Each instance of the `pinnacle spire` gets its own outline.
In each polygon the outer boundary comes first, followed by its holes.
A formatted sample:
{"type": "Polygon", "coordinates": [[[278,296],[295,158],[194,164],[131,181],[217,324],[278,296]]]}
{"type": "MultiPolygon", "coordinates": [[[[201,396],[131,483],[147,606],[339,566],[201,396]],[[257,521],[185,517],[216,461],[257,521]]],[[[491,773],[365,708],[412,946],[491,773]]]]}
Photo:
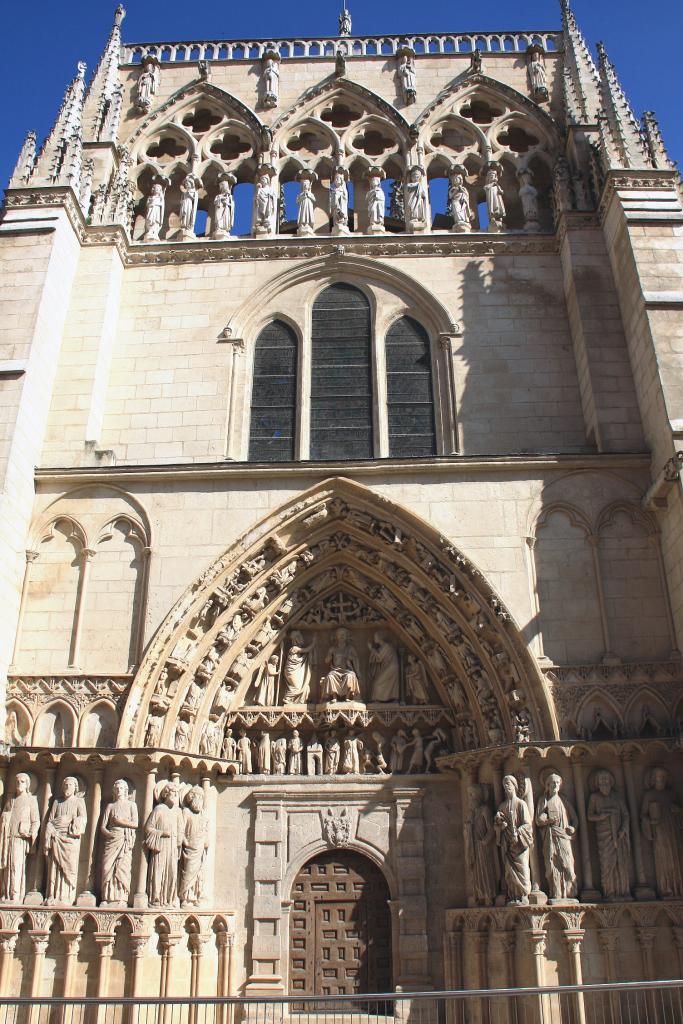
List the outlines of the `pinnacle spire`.
{"type": "Polygon", "coordinates": [[[37,160],[33,180],[37,184],[43,185],[66,184],[75,184],[78,192],[78,185],[75,181],[75,176],[80,174],[80,151],[82,147],[82,120],[85,85],[84,81],[86,68],[85,62],[78,62],[76,76],[67,89],[56,120],[50,133],[44,143],[37,160]]]}
{"type": "Polygon", "coordinates": [[[10,180],[9,187],[14,188],[20,188],[26,186],[29,182],[34,170],[36,158],[36,131],[30,130],[27,135],[22,146],[14,171],[10,180]]]}
{"type": "Polygon", "coordinates": [[[565,59],[564,82],[564,90],[568,119],[574,123],[596,123],[599,106],[599,79],[596,66],[585,39],[579,28],[568,0],[560,0],[562,13],[565,59]]]}
{"type": "Polygon", "coordinates": [[[605,140],[604,150],[611,151],[611,166],[626,168],[643,168],[651,166],[638,122],[626,97],[613,65],[608,58],[603,43],[597,43],[599,62],[600,92],[601,107],[604,116],[601,120],[601,134],[608,133],[610,138],[605,140]]]}
{"type": "Polygon", "coordinates": [[[84,124],[86,128],[88,141],[116,141],[120,112],[120,103],[116,96],[117,90],[121,89],[118,78],[118,73],[121,51],[121,24],[125,15],[125,8],[120,4],[115,11],[113,24],[105,47],[87,91],[84,110],[84,124]]]}
{"type": "Polygon", "coordinates": [[[675,169],[675,165],[667,153],[657,118],[653,111],[645,111],[642,118],[642,127],[644,139],[654,167],[660,169],[670,170],[675,169]]]}

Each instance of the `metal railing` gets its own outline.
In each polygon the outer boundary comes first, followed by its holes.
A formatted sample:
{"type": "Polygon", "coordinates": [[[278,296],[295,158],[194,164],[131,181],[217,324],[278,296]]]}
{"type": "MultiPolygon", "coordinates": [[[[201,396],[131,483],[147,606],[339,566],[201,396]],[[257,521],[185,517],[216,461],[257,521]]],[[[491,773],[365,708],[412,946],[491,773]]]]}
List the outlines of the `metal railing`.
{"type": "Polygon", "coordinates": [[[310,996],[304,994],[266,1000],[255,998],[45,998],[0,998],[0,1024],[243,1024],[391,1024],[577,1024],[680,1024],[683,1020],[683,980],[651,982],[611,983],[593,985],[470,990],[437,992],[310,996]]]}

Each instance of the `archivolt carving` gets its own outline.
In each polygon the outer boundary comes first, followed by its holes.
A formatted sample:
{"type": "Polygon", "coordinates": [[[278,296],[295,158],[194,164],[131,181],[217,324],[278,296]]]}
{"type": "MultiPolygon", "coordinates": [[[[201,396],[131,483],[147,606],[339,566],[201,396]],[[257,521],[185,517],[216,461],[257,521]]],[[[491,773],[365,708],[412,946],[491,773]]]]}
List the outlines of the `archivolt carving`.
{"type": "Polygon", "coordinates": [[[458,720],[471,722],[460,733],[461,746],[483,746],[514,737],[517,716],[530,718],[538,736],[556,736],[554,717],[540,675],[502,604],[468,560],[424,523],[357,484],[336,479],[317,488],[255,528],[200,577],[171,612],[151,646],[132,686],[118,741],[121,746],[142,746],[148,729],[148,717],[157,718],[154,745],[194,749],[207,719],[242,707],[259,668],[283,639],[283,629],[292,627],[314,607],[341,589],[380,614],[407,650],[422,658],[442,701],[453,709],[458,720]]]}

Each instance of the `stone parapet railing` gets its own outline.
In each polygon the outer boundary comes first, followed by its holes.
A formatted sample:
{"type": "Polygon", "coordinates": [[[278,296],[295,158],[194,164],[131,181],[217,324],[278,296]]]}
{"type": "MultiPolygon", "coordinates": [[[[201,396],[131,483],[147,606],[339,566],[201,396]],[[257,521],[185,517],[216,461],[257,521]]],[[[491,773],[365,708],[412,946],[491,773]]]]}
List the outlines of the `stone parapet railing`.
{"type": "Polygon", "coordinates": [[[562,50],[562,36],[560,32],[540,31],[518,32],[400,35],[361,37],[324,37],[307,39],[295,38],[275,41],[267,39],[140,43],[130,43],[122,47],[121,64],[139,63],[146,55],[155,55],[163,62],[189,62],[203,60],[248,60],[261,59],[267,50],[275,50],[284,59],[334,57],[338,49],[342,48],[347,56],[395,56],[400,47],[409,46],[419,55],[466,54],[478,49],[483,53],[523,53],[532,44],[542,45],[548,53],[562,50]]]}

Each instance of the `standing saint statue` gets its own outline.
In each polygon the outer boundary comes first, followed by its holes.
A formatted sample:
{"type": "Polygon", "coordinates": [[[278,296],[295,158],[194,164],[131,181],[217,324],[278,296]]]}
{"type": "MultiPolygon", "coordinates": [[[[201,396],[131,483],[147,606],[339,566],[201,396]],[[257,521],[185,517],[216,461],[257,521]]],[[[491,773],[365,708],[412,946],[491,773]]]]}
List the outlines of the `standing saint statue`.
{"type": "Polygon", "coordinates": [[[75,902],[81,839],[86,829],[87,817],[85,804],[77,778],[70,776],[62,781],[62,797],[54,801],[45,830],[44,850],[47,860],[46,904],[58,904],[71,905],[75,902]]]}
{"type": "Polygon", "coordinates": [[[314,642],[307,646],[302,633],[298,631],[291,631],[291,645],[288,652],[283,671],[285,683],[285,690],[283,700],[284,704],[305,704],[309,701],[310,691],[311,667],[311,654],[314,648],[314,642]]]}
{"type": "Polygon", "coordinates": [[[311,180],[307,178],[301,179],[301,190],[299,194],[296,198],[296,202],[298,207],[297,222],[297,234],[302,235],[310,235],[314,233],[314,225],[315,203],[311,180]]]}
{"type": "Polygon", "coordinates": [[[374,702],[395,702],[399,700],[399,682],[400,670],[398,654],[395,647],[376,632],[369,645],[370,700],[374,702]]]}
{"type": "Polygon", "coordinates": [[[279,90],[279,79],[280,75],[279,60],[272,51],[269,51],[263,62],[262,82],[263,86],[264,104],[268,109],[276,106],[278,102],[279,90]]]}
{"type": "Polygon", "coordinates": [[[400,59],[398,70],[398,74],[404,101],[407,105],[416,102],[416,71],[414,58],[408,53],[404,51],[400,59]]]}
{"type": "Polygon", "coordinates": [[[22,746],[24,743],[24,738],[20,732],[17,714],[13,709],[7,712],[4,731],[5,743],[9,746],[22,746]]]}
{"type": "Polygon", "coordinates": [[[426,671],[420,660],[413,654],[408,654],[406,662],[405,673],[405,678],[406,694],[408,702],[417,705],[424,705],[429,704],[429,689],[426,671]]]}
{"type": "Polygon", "coordinates": [[[530,88],[535,99],[547,99],[549,95],[547,83],[547,74],[545,68],[542,52],[539,48],[535,47],[530,50],[527,60],[527,65],[530,88]]]}
{"type": "Polygon", "coordinates": [[[534,232],[540,230],[538,196],[538,191],[533,184],[533,177],[531,171],[527,168],[518,171],[518,179],[520,184],[519,191],[519,196],[525,220],[524,230],[528,232],[534,232]]]}
{"type": "Polygon", "coordinates": [[[641,808],[641,823],[644,836],[652,844],[655,866],[657,892],[660,898],[680,898],[683,894],[683,874],[681,868],[681,829],[683,825],[683,809],[677,802],[669,784],[669,775],[666,769],[656,766],[650,773],[641,808]]]}
{"type": "Polygon", "coordinates": [[[347,36],[351,34],[352,26],[351,15],[347,8],[344,6],[339,16],[339,36],[347,36]]]}
{"type": "Polygon", "coordinates": [[[27,859],[35,844],[40,828],[40,819],[37,799],[30,791],[30,778],[27,773],[19,772],[14,779],[14,796],[7,799],[0,820],[0,900],[19,903],[23,902],[26,891],[26,869],[27,859]]]}
{"type": "Polygon", "coordinates": [[[204,807],[204,791],[200,786],[193,786],[186,795],[181,817],[182,825],[182,839],[180,863],[180,877],[178,891],[181,907],[185,908],[200,905],[204,888],[204,869],[206,857],[209,847],[209,819],[204,807]]]}
{"type": "Polygon", "coordinates": [[[450,176],[448,195],[451,216],[453,220],[453,226],[452,231],[458,233],[467,233],[471,231],[471,224],[474,218],[470,205],[469,194],[465,184],[464,176],[460,173],[455,173],[450,176]]]}
{"type": "Polygon", "coordinates": [[[407,223],[410,230],[428,227],[429,209],[428,193],[422,168],[413,166],[409,173],[409,177],[404,189],[404,198],[407,223]]]}
{"type": "Polygon", "coordinates": [[[136,803],[130,796],[128,783],[124,778],[115,782],[113,786],[113,802],[106,806],[99,831],[104,839],[101,857],[101,897],[103,905],[126,905],[130,894],[132,866],[132,856],[138,825],[138,811],[136,803]]]}
{"type": "Polygon", "coordinates": [[[498,845],[500,848],[509,905],[528,905],[531,888],[530,863],[530,850],[533,845],[533,827],[528,806],[519,796],[517,779],[512,775],[508,775],[503,778],[504,801],[500,804],[494,819],[494,826],[498,845]]]}
{"type": "Polygon", "coordinates": [[[499,179],[499,171],[497,167],[493,165],[487,170],[484,189],[486,196],[487,208],[489,220],[489,226],[488,230],[492,232],[499,232],[502,228],[506,212],[502,188],[499,179]]]}
{"type": "Polygon", "coordinates": [[[330,182],[329,193],[329,211],[333,226],[333,234],[348,234],[348,191],[346,179],[344,172],[338,168],[330,182]]]}
{"type": "Polygon", "coordinates": [[[335,730],[331,729],[324,742],[324,775],[336,775],[338,770],[341,750],[340,743],[335,730]]]}
{"type": "Polygon", "coordinates": [[[214,214],[213,235],[214,239],[224,239],[230,236],[234,223],[235,206],[232,189],[237,179],[232,175],[226,175],[219,181],[219,189],[214,199],[214,214]]]}
{"type": "Polygon", "coordinates": [[[279,654],[273,653],[261,670],[261,674],[254,702],[258,706],[270,707],[274,706],[275,702],[277,685],[280,663],[279,654]]]}
{"type": "Polygon", "coordinates": [[[157,182],[153,185],[149,196],[146,201],[145,210],[145,226],[144,241],[155,241],[159,240],[160,232],[163,226],[165,211],[165,196],[163,184],[157,182]]]}
{"type": "Polygon", "coordinates": [[[366,196],[368,223],[370,232],[383,232],[385,228],[384,222],[386,202],[384,192],[381,186],[381,177],[378,175],[372,175],[369,180],[369,184],[366,196]]]}
{"type": "Polygon", "coordinates": [[[559,774],[552,772],[545,778],[544,791],[537,805],[535,820],[541,832],[546,873],[551,901],[575,899],[577,890],[574,857],[572,846],[572,839],[578,827],[578,817],[573,807],[560,793],[562,779],[559,774]]]}
{"type": "Polygon", "coordinates": [[[303,774],[303,764],[302,753],[304,749],[304,745],[302,741],[298,730],[295,728],[287,744],[288,754],[288,760],[287,769],[289,775],[299,775],[303,774]]]}
{"type": "Polygon", "coordinates": [[[591,779],[591,795],[588,803],[587,814],[588,820],[594,823],[598,850],[603,897],[607,900],[631,899],[629,876],[630,860],[630,838],[629,834],[630,816],[624,800],[614,787],[615,783],[614,777],[608,769],[598,769],[591,779]]]}
{"type": "Polygon", "coordinates": [[[465,851],[472,887],[472,898],[475,904],[488,906],[493,905],[498,889],[499,871],[496,838],[492,812],[487,799],[487,787],[480,784],[473,784],[468,787],[470,814],[465,826],[465,851]]]}
{"type": "Polygon", "coordinates": [[[180,185],[181,197],[179,211],[181,232],[194,236],[194,227],[197,213],[199,196],[198,187],[201,184],[199,179],[192,174],[188,174],[180,185]]]}
{"type": "Polygon", "coordinates": [[[355,700],[360,698],[360,685],[358,676],[360,671],[360,666],[358,654],[350,638],[349,631],[343,626],[334,631],[332,644],[328,650],[325,659],[325,664],[329,666],[329,671],[321,680],[321,701],[355,700]]]}
{"type": "Polygon", "coordinates": [[[150,109],[153,97],[156,93],[159,85],[160,75],[160,71],[158,63],[155,58],[149,57],[142,62],[142,71],[138,79],[137,85],[136,106],[141,112],[146,112],[150,109]]]}
{"type": "Polygon", "coordinates": [[[263,173],[258,179],[254,197],[255,211],[255,230],[257,234],[271,234],[275,232],[276,222],[276,194],[269,175],[263,173]]]}
{"type": "Polygon", "coordinates": [[[150,907],[178,907],[178,865],[183,836],[183,824],[179,806],[179,794],[177,785],[171,782],[164,785],[160,794],[160,802],[152,810],[145,824],[144,831],[144,847],[148,852],[149,857],[148,864],[147,889],[150,907]]]}

